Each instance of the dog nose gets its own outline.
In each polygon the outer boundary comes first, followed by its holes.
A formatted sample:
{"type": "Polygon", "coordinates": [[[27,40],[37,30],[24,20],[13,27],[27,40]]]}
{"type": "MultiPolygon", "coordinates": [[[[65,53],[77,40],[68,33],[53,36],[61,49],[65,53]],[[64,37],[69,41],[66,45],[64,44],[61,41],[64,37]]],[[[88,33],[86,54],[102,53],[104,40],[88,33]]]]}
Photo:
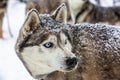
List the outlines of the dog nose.
{"type": "Polygon", "coordinates": [[[71,58],[68,58],[66,61],[67,69],[71,69],[75,68],[76,64],[77,66],[78,59],[75,57],[71,58]]]}

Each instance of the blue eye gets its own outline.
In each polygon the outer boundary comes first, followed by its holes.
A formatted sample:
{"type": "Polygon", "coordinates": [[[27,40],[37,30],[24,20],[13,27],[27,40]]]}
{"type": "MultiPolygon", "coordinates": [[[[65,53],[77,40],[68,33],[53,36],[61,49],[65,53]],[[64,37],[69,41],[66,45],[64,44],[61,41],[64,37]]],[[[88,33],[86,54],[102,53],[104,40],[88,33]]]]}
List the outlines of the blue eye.
{"type": "Polygon", "coordinates": [[[53,47],[53,43],[52,42],[48,42],[43,45],[47,48],[52,48],[53,47]]]}

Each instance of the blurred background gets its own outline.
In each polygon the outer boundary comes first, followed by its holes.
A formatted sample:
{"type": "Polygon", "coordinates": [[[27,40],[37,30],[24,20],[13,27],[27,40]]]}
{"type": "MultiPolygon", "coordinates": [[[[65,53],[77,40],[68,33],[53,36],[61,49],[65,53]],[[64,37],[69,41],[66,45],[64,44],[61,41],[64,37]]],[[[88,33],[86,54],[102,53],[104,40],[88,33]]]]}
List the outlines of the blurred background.
{"type": "MultiPolygon", "coordinates": [[[[45,0],[0,0],[0,80],[34,80],[29,74],[17,56],[15,52],[14,47],[19,31],[22,26],[24,21],[25,21],[25,16],[26,14],[29,10],[30,9],[34,7],[38,9],[39,9],[39,13],[50,13],[58,7],[61,3],[66,2],[68,1],[64,0],[57,0],[54,2],[48,2],[52,0],[45,0]],[[42,7],[37,6],[37,5],[41,5],[42,7]],[[40,2],[38,3],[34,2],[36,1],[40,2]],[[49,4],[53,4],[52,6],[49,4]]],[[[97,5],[104,7],[111,7],[120,6],[120,0],[90,0],[91,3],[97,5]]]]}

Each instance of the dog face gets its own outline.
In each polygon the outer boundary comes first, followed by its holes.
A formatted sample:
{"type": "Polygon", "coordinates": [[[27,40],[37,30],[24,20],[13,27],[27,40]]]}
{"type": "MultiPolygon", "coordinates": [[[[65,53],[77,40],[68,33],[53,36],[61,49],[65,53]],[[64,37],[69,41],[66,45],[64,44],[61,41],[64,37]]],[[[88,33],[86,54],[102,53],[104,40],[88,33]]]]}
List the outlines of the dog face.
{"type": "MultiPolygon", "coordinates": [[[[40,24],[42,24],[39,16],[37,11],[33,9],[29,12],[26,20],[23,27],[22,27],[21,31],[21,35],[24,41],[22,41],[22,48],[19,54],[19,56],[23,62],[26,68],[28,69],[32,76],[36,78],[40,76],[41,75],[48,74],[54,71],[64,71],[62,72],[70,71],[76,68],[77,64],[77,60],[76,56],[72,53],[72,47],[70,41],[69,35],[66,30],[60,29],[59,31],[57,30],[49,30],[44,26],[40,24]]],[[[59,13],[59,11],[55,11],[52,15],[54,18],[58,19],[56,13],[59,13]],[[53,15],[54,13],[54,17],[53,15]]],[[[65,5],[61,5],[57,10],[64,9],[65,5]]],[[[64,18],[63,21],[65,21],[66,22],[64,18]]]]}

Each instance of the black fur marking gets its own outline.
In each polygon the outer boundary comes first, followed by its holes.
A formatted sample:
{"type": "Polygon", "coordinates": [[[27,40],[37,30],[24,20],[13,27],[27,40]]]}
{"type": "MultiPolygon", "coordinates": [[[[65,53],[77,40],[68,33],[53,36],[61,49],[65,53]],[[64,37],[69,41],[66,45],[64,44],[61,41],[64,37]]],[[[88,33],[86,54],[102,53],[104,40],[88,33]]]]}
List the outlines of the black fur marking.
{"type": "Polygon", "coordinates": [[[84,8],[76,15],[75,20],[75,24],[76,24],[78,19],[80,15],[84,13],[84,10],[85,12],[87,8],[84,8]]]}

